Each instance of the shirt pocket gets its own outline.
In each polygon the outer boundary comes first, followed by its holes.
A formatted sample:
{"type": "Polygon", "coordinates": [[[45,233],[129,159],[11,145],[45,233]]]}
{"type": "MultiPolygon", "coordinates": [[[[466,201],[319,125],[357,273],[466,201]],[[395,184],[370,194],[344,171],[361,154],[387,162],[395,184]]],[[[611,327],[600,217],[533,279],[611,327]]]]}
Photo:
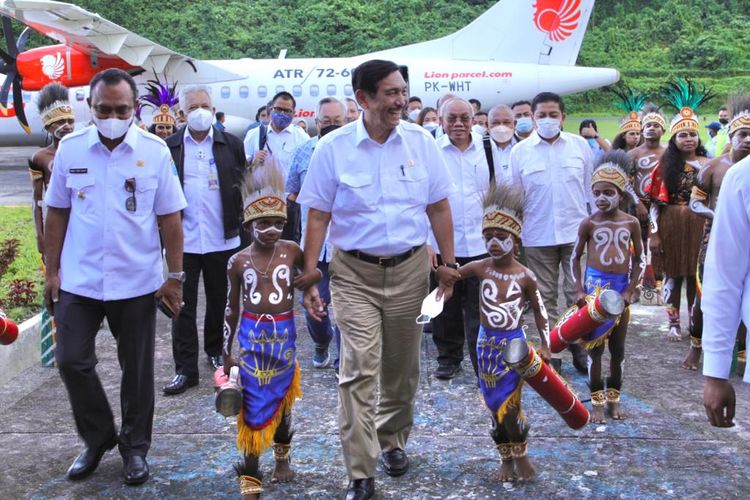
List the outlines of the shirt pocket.
{"type": "Polygon", "coordinates": [[[563,164],[563,179],[565,182],[578,183],[582,184],[584,181],[584,168],[583,159],[575,157],[573,157],[566,160],[563,164]]]}
{"type": "Polygon", "coordinates": [[[549,184],[549,174],[547,169],[542,165],[531,165],[523,169],[523,180],[525,184],[536,186],[541,186],[549,184]]]}
{"type": "Polygon", "coordinates": [[[373,210],[376,200],[376,195],[373,191],[373,174],[364,172],[349,172],[341,175],[337,197],[338,204],[343,210],[356,212],[373,210]]]}
{"type": "Polygon", "coordinates": [[[69,174],[66,180],[66,188],[70,189],[71,197],[71,208],[82,213],[93,213],[96,207],[95,202],[95,194],[94,190],[95,184],[95,179],[93,175],[89,174],[84,175],[76,174],[69,174]]]}
{"type": "Polygon", "coordinates": [[[397,176],[399,182],[399,186],[408,197],[419,204],[428,204],[430,187],[427,170],[424,165],[418,163],[410,166],[403,166],[397,176]]]}
{"type": "Polygon", "coordinates": [[[150,214],[153,210],[156,192],[158,185],[158,179],[153,177],[148,177],[144,178],[136,178],[136,188],[135,190],[136,206],[135,214],[142,215],[150,214]]]}

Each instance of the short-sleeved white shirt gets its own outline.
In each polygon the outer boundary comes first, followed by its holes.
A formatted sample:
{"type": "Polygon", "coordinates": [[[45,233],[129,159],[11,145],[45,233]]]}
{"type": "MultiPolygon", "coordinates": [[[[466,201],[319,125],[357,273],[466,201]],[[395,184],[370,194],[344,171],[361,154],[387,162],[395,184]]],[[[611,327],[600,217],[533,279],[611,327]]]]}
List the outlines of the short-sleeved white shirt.
{"type": "MultiPolygon", "coordinates": [[[[274,157],[278,166],[279,166],[285,180],[286,180],[289,170],[292,156],[297,147],[311,139],[309,135],[297,125],[291,124],[281,131],[277,133],[270,124],[267,127],[266,144],[264,148],[274,157]]],[[[246,158],[249,162],[259,150],[260,127],[256,127],[248,132],[244,140],[244,146],[246,158]]]]}
{"type": "Polygon", "coordinates": [[[177,173],[166,143],[132,124],[123,141],[111,152],[101,143],[95,126],[90,126],[70,134],[61,141],[55,157],[55,166],[45,200],[49,207],[70,208],[70,215],[62,250],[59,272],[62,290],[98,300],[121,300],[155,292],[163,282],[163,270],[156,216],[174,213],[187,207],[177,173]],[[129,211],[125,205],[135,196],[135,211],[129,211]],[[134,186],[132,194],[126,188],[126,180],[128,186],[134,186]]]}
{"type": "Polygon", "coordinates": [[[591,184],[593,165],[593,154],[587,142],[580,136],[561,131],[559,138],[551,144],[541,139],[535,130],[530,136],[513,147],[510,154],[510,166],[512,182],[522,186],[525,198],[522,237],[523,245],[528,247],[564,245],[573,243],[576,239],[580,222],[589,214],[589,206],[593,207],[591,184]]]}
{"type": "MultiPolygon", "coordinates": [[[[484,147],[482,136],[476,133],[471,132],[472,142],[466,150],[462,151],[452,144],[447,134],[442,136],[436,141],[446,161],[453,182],[457,189],[450,195],[449,200],[451,207],[453,224],[455,256],[465,258],[480,256],[486,253],[486,248],[482,235],[483,199],[489,187],[489,168],[484,147]]],[[[438,251],[434,237],[431,232],[429,240],[430,244],[438,251]]]]}
{"type": "Polygon", "coordinates": [[[319,141],[312,156],[309,169],[297,201],[311,208],[331,213],[330,241],[333,245],[343,250],[358,250],[372,255],[383,256],[399,254],[426,242],[428,226],[425,214],[427,205],[446,199],[454,189],[446,164],[433,137],[422,127],[402,121],[391,133],[383,145],[371,139],[364,125],[365,111],[358,120],[328,134],[319,141]]]}

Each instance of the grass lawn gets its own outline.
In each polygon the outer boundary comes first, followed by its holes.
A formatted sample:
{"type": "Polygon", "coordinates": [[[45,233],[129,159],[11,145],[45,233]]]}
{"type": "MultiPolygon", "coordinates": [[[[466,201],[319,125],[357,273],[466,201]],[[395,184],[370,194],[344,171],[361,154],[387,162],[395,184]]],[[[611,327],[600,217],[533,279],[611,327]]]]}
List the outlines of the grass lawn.
{"type": "Polygon", "coordinates": [[[2,221],[2,229],[0,229],[0,243],[9,239],[16,239],[20,241],[18,256],[10,265],[5,275],[0,278],[0,300],[6,302],[10,282],[15,279],[32,280],[35,284],[35,290],[38,294],[34,304],[30,306],[8,308],[4,311],[11,319],[19,324],[40,311],[43,291],[43,275],[41,269],[41,259],[37,249],[34,226],[30,206],[0,206],[0,221],[2,221]]]}

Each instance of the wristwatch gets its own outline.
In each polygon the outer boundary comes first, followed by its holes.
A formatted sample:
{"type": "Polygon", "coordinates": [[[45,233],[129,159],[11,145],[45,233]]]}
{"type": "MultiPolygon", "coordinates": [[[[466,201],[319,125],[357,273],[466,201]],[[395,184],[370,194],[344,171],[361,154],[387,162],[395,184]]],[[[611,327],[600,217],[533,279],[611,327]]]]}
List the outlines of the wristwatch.
{"type": "Polygon", "coordinates": [[[180,283],[184,283],[186,279],[186,275],[184,271],[179,271],[181,272],[168,272],[167,275],[167,279],[173,279],[179,281],[180,283]]]}
{"type": "Polygon", "coordinates": [[[457,270],[460,268],[460,264],[458,262],[450,263],[445,263],[444,261],[443,265],[450,268],[457,270]]]}

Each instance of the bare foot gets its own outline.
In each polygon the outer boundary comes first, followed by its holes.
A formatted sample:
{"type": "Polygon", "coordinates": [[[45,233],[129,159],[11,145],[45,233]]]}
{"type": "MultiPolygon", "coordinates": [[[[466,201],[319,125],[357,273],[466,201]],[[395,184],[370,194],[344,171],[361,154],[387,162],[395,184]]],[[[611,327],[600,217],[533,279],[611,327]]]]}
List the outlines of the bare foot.
{"type": "Polygon", "coordinates": [[[668,340],[672,342],[678,342],[682,341],[682,336],[681,331],[679,326],[670,326],[669,331],[667,335],[668,340]]]}
{"type": "Polygon", "coordinates": [[[502,482],[511,482],[515,480],[514,467],[513,460],[509,460],[507,461],[502,461],[502,464],[500,470],[497,474],[497,479],[502,482]]]}
{"type": "Polygon", "coordinates": [[[606,423],[606,420],[604,412],[604,405],[592,405],[592,410],[590,420],[592,423],[596,423],[600,424],[602,423],[606,423]]]}
{"type": "Polygon", "coordinates": [[[535,469],[529,460],[527,455],[522,457],[514,457],[513,460],[515,467],[516,475],[519,482],[527,482],[533,480],[535,477],[536,473],[535,469]]]}
{"type": "Polygon", "coordinates": [[[260,494],[245,494],[247,495],[242,495],[242,500],[259,500],[260,498],[260,494]]]}
{"type": "Polygon", "coordinates": [[[687,355],[685,359],[682,364],[683,368],[694,371],[698,369],[702,348],[696,348],[691,346],[687,355]]]}
{"type": "Polygon", "coordinates": [[[275,461],[275,467],[272,475],[271,482],[274,483],[283,483],[291,481],[294,476],[294,473],[291,468],[289,459],[281,459],[275,461]]]}
{"type": "Polygon", "coordinates": [[[615,420],[623,420],[627,417],[626,413],[621,410],[620,402],[608,402],[607,404],[608,410],[611,416],[615,420]]]}

